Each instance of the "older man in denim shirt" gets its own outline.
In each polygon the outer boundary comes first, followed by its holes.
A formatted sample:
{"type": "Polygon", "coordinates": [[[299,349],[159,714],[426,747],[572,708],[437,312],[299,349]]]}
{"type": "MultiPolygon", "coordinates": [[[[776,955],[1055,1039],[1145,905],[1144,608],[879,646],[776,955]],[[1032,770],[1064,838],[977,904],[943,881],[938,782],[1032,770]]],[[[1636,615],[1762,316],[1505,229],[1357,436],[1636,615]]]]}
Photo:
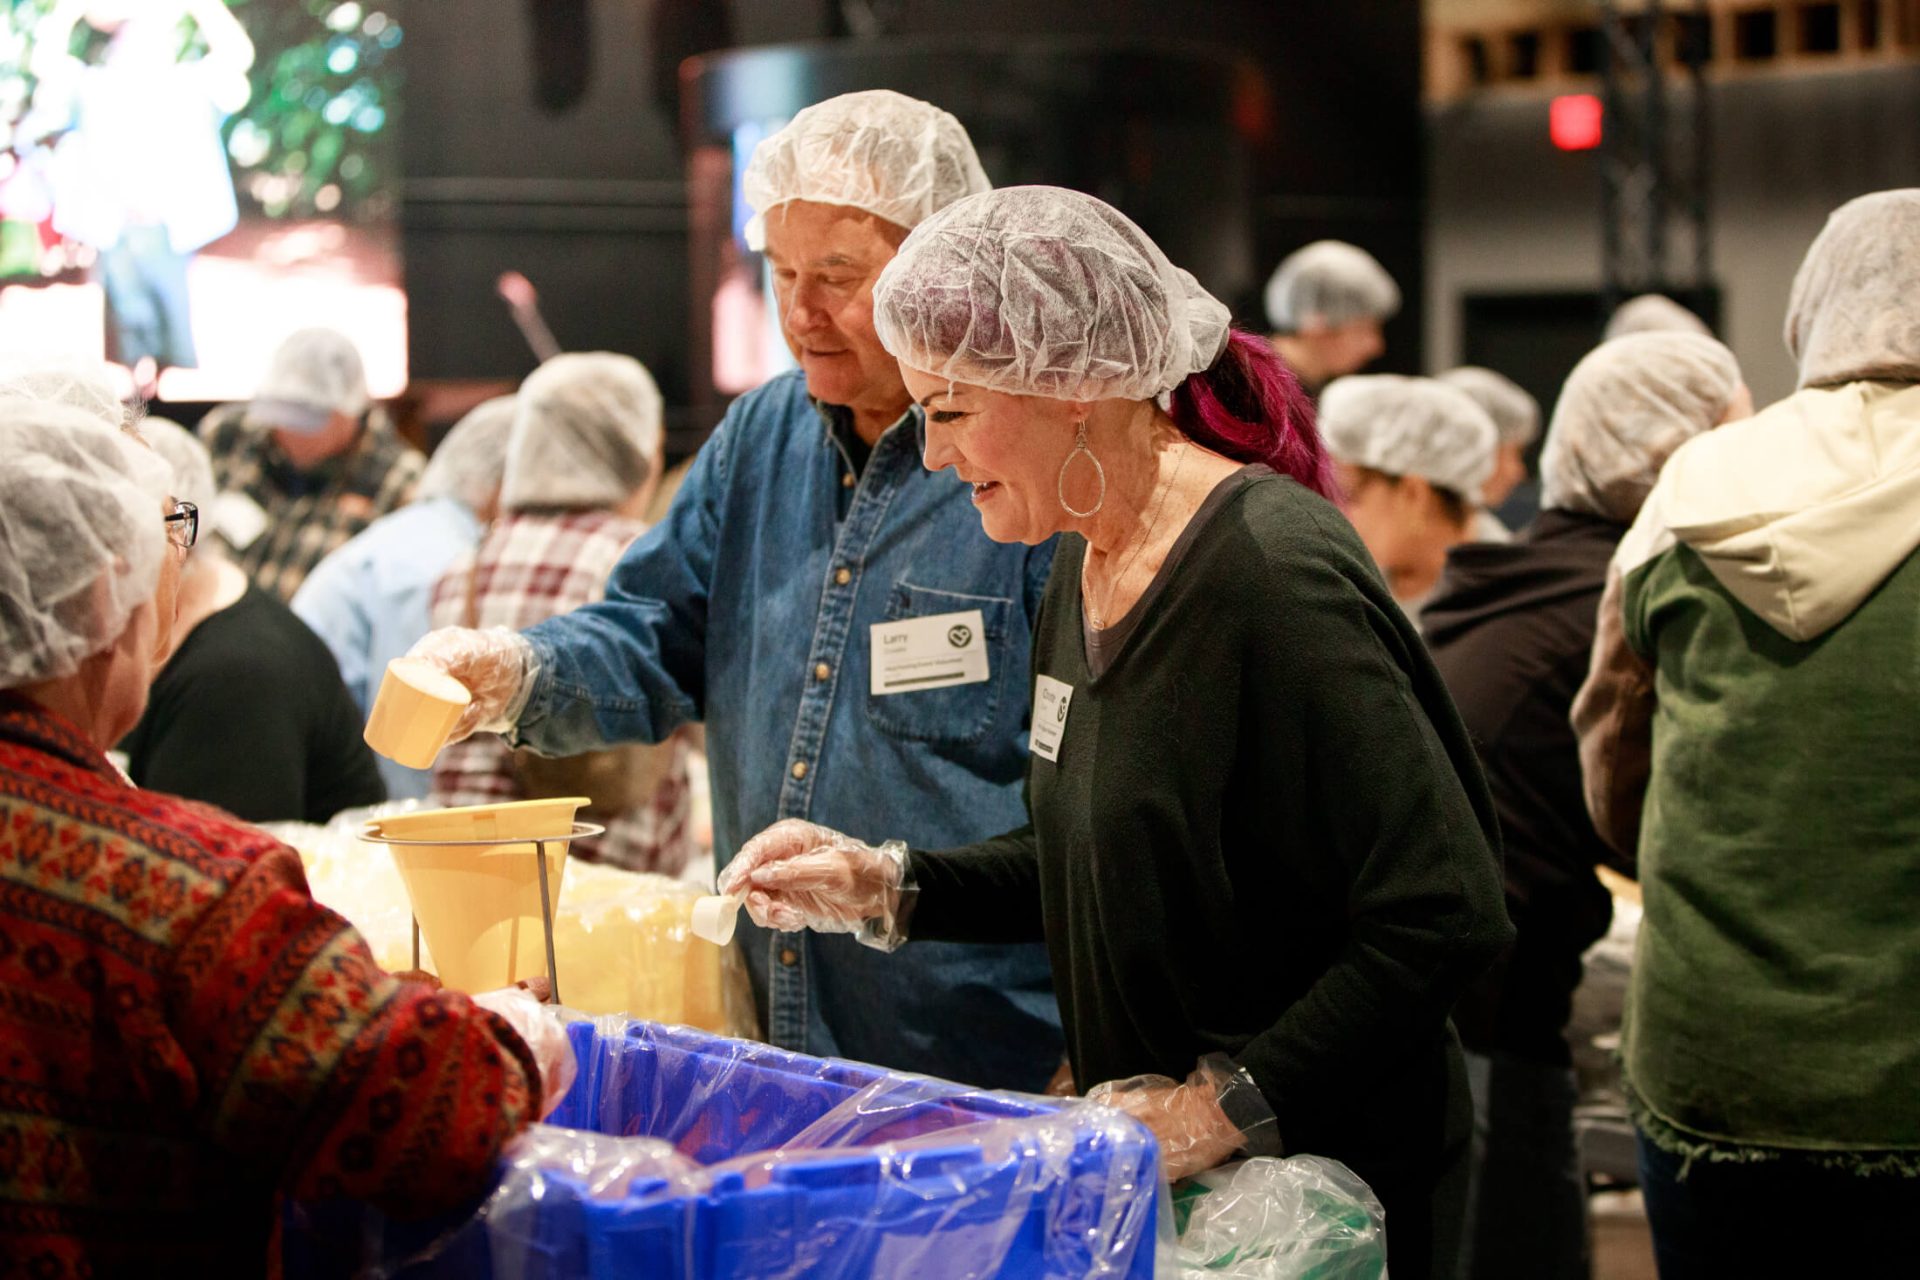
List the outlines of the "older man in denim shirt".
{"type": "MultiPolygon", "coordinates": [[[[429,636],[415,653],[440,662],[476,692],[471,725],[511,729],[514,740],[555,755],[627,740],[657,741],[689,720],[707,724],[717,852],[723,864],[745,839],[781,817],[801,817],[872,839],[904,837],[920,847],[953,847],[1021,824],[1031,629],[1054,548],[996,544],[982,536],[967,485],[922,466],[923,421],[871,326],[871,284],[915,222],[987,184],[962,127],[948,114],[893,92],[849,94],[809,109],[759,147],[745,177],[751,243],[765,243],[785,337],[800,366],[737,400],[696,460],[664,521],[634,543],[611,575],[605,600],[517,634],[448,631],[429,636]]],[[[1061,1060],[1062,1042],[1044,948],[917,944],[888,956],[842,936],[769,933],[744,920],[739,925],[754,989],[773,1044],[996,1087],[1040,1090],[1061,1060]]]]}

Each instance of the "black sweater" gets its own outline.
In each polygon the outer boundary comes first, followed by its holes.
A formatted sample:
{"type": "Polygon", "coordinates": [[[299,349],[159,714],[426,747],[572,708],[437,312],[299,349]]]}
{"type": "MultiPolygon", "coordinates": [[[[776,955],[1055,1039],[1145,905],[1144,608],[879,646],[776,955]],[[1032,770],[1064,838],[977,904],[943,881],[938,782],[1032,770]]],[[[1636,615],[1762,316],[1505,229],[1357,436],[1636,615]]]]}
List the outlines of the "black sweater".
{"type": "Polygon", "coordinates": [[[280,601],[251,584],[237,602],[203,620],[188,634],[152,686],[146,712],[119,746],[129,757],[129,775],[138,786],[215,804],[250,822],[293,821],[324,823],[340,810],[382,802],[387,796],[373,756],[361,737],[361,716],[326,645],[280,601]]]}
{"type": "Polygon", "coordinates": [[[1511,950],[1467,992],[1454,1016],[1466,1045],[1481,1052],[1502,1051],[1537,1063],[1566,1066],[1572,1061],[1564,1036],[1586,949],[1605,933],[1611,918],[1611,897],[1592,872],[1603,861],[1631,872],[1598,836],[1585,808],[1577,741],[1569,719],[1572,702],[1588,672],[1607,565],[1626,527],[1592,516],[1550,509],[1511,544],[1464,544],[1451,550],[1443,577],[1421,618],[1435,660],[1476,744],[1487,774],[1504,838],[1507,897],[1518,935],[1511,950]]]}
{"type": "Polygon", "coordinates": [[[1458,993],[1509,940],[1491,805],[1465,732],[1423,646],[1348,524],[1332,506],[1287,478],[1243,471],[1237,489],[1137,605],[1138,625],[1104,675],[1089,678],[1078,587],[1085,542],[1063,537],[1036,627],[1032,670],[1073,686],[1058,762],[1029,759],[1029,827],[962,850],[915,855],[912,937],[984,941],[1047,940],[1078,1086],[1147,1072],[1183,1079],[1203,1054],[1223,1051],[1248,1070],[1275,1112],[1284,1149],[1330,1155],[1352,1165],[1388,1203],[1430,1183],[1457,1126],[1458,1076],[1446,1016],[1458,993]]]}

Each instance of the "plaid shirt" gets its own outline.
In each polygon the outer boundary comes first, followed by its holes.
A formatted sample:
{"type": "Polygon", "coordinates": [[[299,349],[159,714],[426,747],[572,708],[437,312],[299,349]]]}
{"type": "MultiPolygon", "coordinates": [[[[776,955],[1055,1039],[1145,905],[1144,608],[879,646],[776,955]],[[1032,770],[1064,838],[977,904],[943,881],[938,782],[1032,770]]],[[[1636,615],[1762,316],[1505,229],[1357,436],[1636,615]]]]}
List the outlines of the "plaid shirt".
{"type": "Polygon", "coordinates": [[[244,404],[214,409],[201,428],[220,492],[242,494],[263,509],[269,521],[264,531],[244,548],[233,547],[234,558],[258,586],[288,603],[314,565],[378,518],[408,501],[424,469],[424,458],[395,435],[382,416],[374,412],[355,445],[344,454],[303,473],[288,460],[269,431],[244,424],[244,404]]]}
{"type": "MultiPolygon", "coordinates": [[[[603,598],[608,576],[625,549],[647,526],[605,511],[524,511],[505,514],[488,532],[477,551],[458,558],[434,589],[432,625],[524,628],[603,598]]],[[[611,817],[605,837],[575,843],[574,854],[633,870],[677,874],[696,850],[691,831],[691,799],[685,742],[677,735],[667,740],[675,757],[649,803],[611,817]]],[[[525,798],[505,741],[487,733],[444,749],[434,766],[430,803],[447,806],[490,803],[525,798]]]]}

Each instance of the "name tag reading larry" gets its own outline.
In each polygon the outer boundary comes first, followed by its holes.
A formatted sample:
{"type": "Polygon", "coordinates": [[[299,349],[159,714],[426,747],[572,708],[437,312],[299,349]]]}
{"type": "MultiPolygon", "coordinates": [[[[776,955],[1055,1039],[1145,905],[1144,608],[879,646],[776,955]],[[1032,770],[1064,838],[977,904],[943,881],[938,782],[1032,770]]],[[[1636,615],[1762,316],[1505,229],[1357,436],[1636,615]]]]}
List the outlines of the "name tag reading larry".
{"type": "Polygon", "coordinates": [[[871,695],[892,695],[988,681],[990,674],[983,617],[978,609],[875,624],[871,629],[871,695]]]}

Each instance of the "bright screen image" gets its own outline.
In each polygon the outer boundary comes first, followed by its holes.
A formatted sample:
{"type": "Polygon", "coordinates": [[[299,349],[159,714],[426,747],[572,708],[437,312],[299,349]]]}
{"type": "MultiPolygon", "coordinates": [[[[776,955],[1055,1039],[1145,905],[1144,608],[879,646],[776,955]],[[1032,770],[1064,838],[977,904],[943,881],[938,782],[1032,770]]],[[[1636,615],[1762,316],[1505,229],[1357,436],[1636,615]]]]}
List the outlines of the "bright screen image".
{"type": "Polygon", "coordinates": [[[362,350],[373,395],[395,395],[406,383],[406,315],[398,249],[395,121],[401,27],[386,5],[321,0],[0,0],[0,352],[103,356],[120,366],[134,389],[172,401],[247,398],[279,340],[296,328],[323,324],[351,335],[362,350]]]}

